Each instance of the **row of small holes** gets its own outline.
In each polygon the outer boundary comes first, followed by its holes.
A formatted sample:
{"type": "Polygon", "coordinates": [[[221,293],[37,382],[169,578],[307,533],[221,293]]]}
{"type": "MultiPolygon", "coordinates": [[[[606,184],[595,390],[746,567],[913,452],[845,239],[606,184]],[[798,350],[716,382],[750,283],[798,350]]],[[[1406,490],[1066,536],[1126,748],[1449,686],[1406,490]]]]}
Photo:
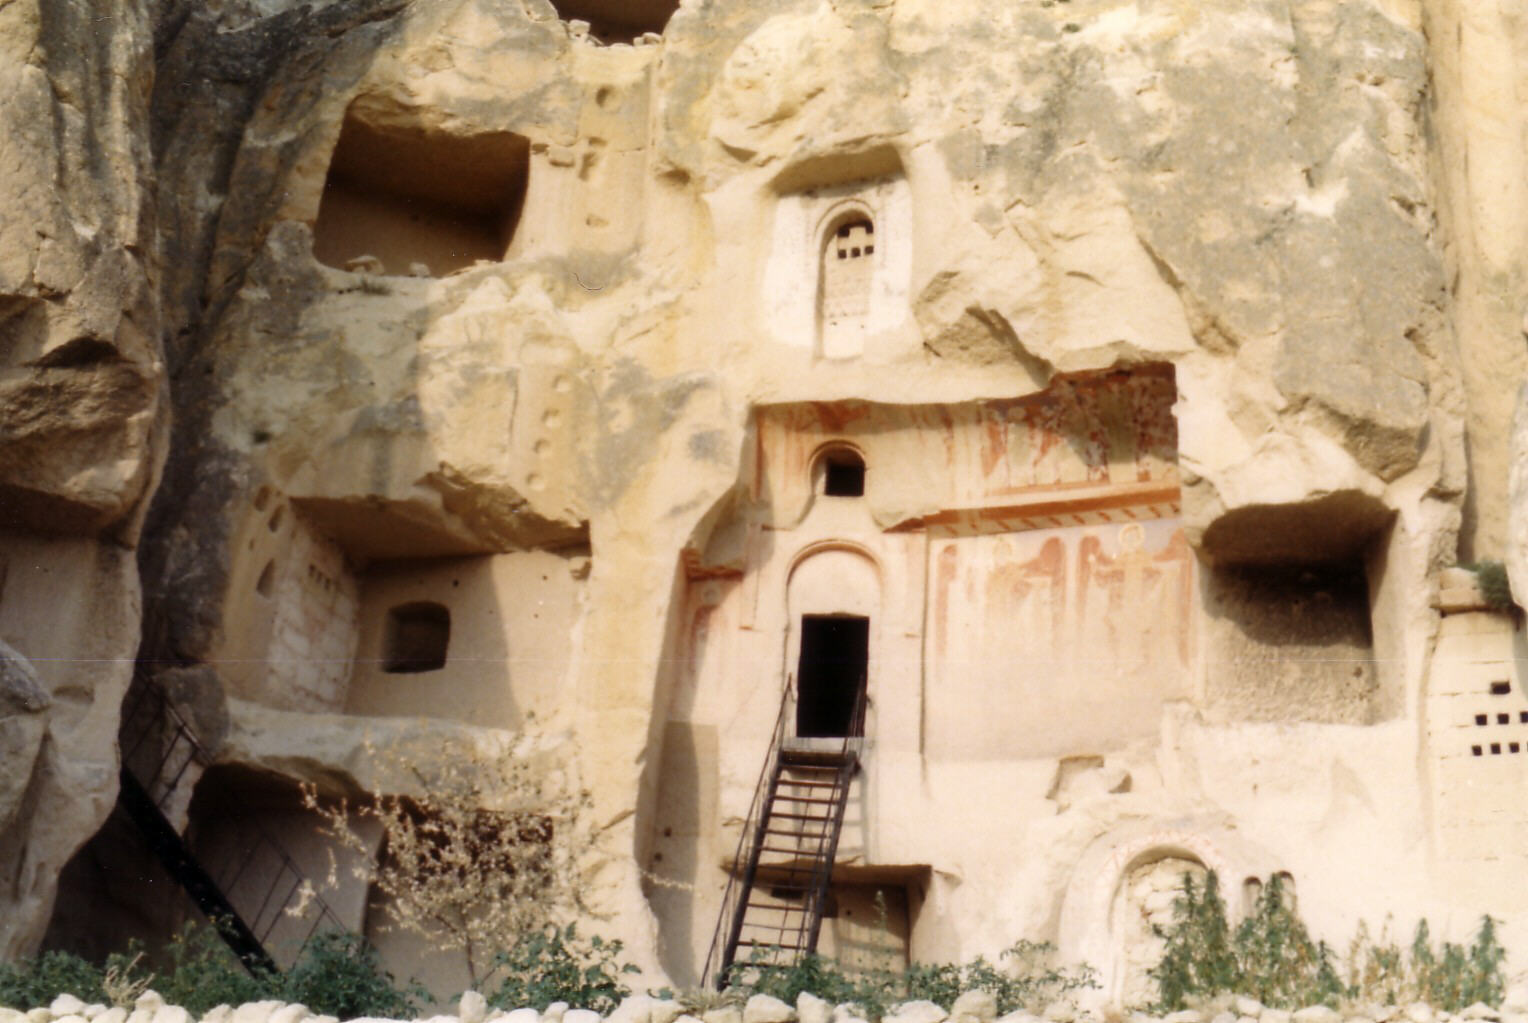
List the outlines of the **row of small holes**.
{"type": "MultiPolygon", "coordinates": [[[[1474,716],[1475,725],[1480,726],[1484,726],[1488,724],[1490,715],[1486,714],[1478,714],[1474,716]]],[[[1496,723],[1503,725],[1510,723],[1511,719],[1511,715],[1507,713],[1498,713],[1496,716],[1496,723]]],[[[1519,722],[1528,724],[1528,711],[1521,711],[1519,714],[1519,722]]]]}
{"type": "MultiPolygon", "coordinates": [[[[862,252],[861,248],[854,247],[847,252],[844,250],[838,250],[836,258],[843,259],[851,257],[857,258],[861,256],[862,252]]],[[[874,245],[864,246],[863,254],[867,256],[873,254],[874,250],[874,245]]]]}
{"type": "MultiPolygon", "coordinates": [[[[1520,752],[1520,743],[1511,741],[1508,745],[1508,753],[1516,753],[1520,752]]],[[[1502,753],[1501,743],[1492,743],[1490,746],[1490,753],[1494,755],[1502,753]]],[[[1480,745],[1472,745],[1471,750],[1473,756],[1483,756],[1483,747],[1480,745]]]]}

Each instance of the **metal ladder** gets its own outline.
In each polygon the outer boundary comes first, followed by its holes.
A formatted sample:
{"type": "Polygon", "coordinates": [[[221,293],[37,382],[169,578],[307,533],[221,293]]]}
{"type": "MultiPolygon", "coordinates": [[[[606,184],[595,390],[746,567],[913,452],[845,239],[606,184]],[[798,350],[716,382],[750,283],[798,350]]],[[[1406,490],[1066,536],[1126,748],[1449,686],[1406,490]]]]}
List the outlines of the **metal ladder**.
{"type": "Polygon", "coordinates": [[[785,734],[792,693],[788,682],[771,743],[739,843],[701,982],[722,989],[730,983],[735,968],[789,968],[816,951],[828,899],[829,887],[853,778],[858,770],[866,701],[862,680],[848,730],[836,748],[818,744],[795,748],[785,734]],[[735,869],[747,857],[741,876],[735,869]]]}
{"type": "Polygon", "coordinates": [[[269,834],[257,826],[238,864],[216,877],[200,864],[165,812],[192,764],[210,766],[210,756],[163,690],[142,673],[136,675],[124,704],[120,740],[121,756],[119,805],[140,832],[147,846],[251,973],[278,971],[266,944],[278,924],[289,919],[305,944],[319,929],[344,930],[340,920],[282,848],[269,834]]]}

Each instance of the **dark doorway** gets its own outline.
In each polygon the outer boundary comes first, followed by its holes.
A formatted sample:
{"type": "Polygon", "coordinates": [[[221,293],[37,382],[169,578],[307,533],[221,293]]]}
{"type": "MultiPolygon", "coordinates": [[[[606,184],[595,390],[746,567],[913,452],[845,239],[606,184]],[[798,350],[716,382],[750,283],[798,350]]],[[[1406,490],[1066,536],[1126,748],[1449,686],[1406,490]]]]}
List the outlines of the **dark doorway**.
{"type": "Polygon", "coordinates": [[[862,722],[855,722],[855,708],[867,677],[869,619],[864,617],[807,615],[802,618],[800,658],[798,672],[797,736],[805,738],[857,736],[863,734],[862,722]]]}

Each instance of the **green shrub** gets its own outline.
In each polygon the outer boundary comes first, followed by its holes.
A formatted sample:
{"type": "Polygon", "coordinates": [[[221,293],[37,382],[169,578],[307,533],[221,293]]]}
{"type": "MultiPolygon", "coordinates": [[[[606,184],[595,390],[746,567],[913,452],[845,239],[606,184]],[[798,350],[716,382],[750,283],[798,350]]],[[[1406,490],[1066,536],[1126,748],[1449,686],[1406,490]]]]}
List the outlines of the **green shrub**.
{"type": "Polygon", "coordinates": [[[23,1010],[48,1006],[59,994],[72,993],[87,1002],[107,1003],[108,999],[103,987],[104,973],[102,969],[77,956],[61,951],[49,951],[33,959],[22,960],[14,964],[0,962],[0,1006],[23,1010]]]}
{"type": "Polygon", "coordinates": [[[1234,952],[1241,976],[1234,990],[1249,995],[1271,1008],[1297,1008],[1317,1004],[1334,1005],[1345,991],[1337,974],[1331,950],[1324,944],[1312,941],[1306,928],[1286,899],[1281,876],[1275,874],[1259,894],[1254,910],[1237,929],[1234,940],[1234,952]]]}
{"type": "Polygon", "coordinates": [[[166,949],[166,968],[155,973],[150,984],[169,1004],[181,1006],[197,1017],[220,1004],[238,1005],[246,1002],[280,998],[281,976],[267,973],[252,974],[231,951],[212,927],[188,924],[171,939],[166,949]]]}
{"type": "Polygon", "coordinates": [[[1453,1013],[1477,1002],[1498,1006],[1503,996],[1505,952],[1496,939],[1495,920],[1485,916],[1469,949],[1447,941],[1438,949],[1433,948],[1426,920],[1419,921],[1410,948],[1404,951],[1388,938],[1388,926],[1378,942],[1370,939],[1366,927],[1361,925],[1350,948],[1347,991],[1351,996],[1385,1004],[1404,1004],[1418,1000],[1453,1013]]]}
{"type": "Polygon", "coordinates": [[[1150,972],[1159,989],[1154,1011],[1169,1012],[1185,1008],[1190,1000],[1226,992],[1247,995],[1270,1007],[1290,1009],[1319,1004],[1333,1006],[1344,997],[1385,1004],[1405,1004],[1419,1000],[1453,1013],[1477,1001],[1496,1006],[1503,996],[1505,953],[1496,938],[1495,922],[1486,916],[1470,948],[1448,942],[1434,951],[1425,920],[1420,923],[1408,954],[1386,937],[1375,943],[1362,923],[1348,950],[1346,983],[1339,977],[1334,954],[1323,942],[1314,942],[1285,895],[1282,877],[1276,876],[1262,889],[1252,913],[1231,933],[1214,871],[1200,885],[1186,874],[1170,927],[1156,931],[1166,941],[1163,957],[1150,972]]]}
{"type": "Polygon", "coordinates": [[[235,1005],[268,999],[303,1003],[316,1013],[349,1018],[360,1016],[408,1017],[429,994],[416,984],[400,989],[380,963],[376,951],[352,934],[319,933],[303,947],[295,964],[285,973],[249,972],[210,926],[188,925],[172,938],[165,951],[164,968],[151,974],[136,949],[109,957],[104,970],[73,954],[55,951],[15,964],[0,963],[0,1005],[22,1009],[48,1005],[60,993],[71,993],[88,1002],[111,1003],[114,991],[130,999],[150,984],[170,1005],[179,1005],[198,1017],[219,1004],[235,1005]]]}
{"type": "Polygon", "coordinates": [[[857,1004],[868,1021],[878,1021],[900,1002],[928,999],[948,1011],[957,997],[966,991],[981,990],[993,994],[1000,1016],[1021,1008],[1038,1009],[1073,991],[1097,986],[1091,968],[1062,969],[1051,965],[1054,950],[1049,944],[1020,941],[1001,954],[1012,965],[1007,969],[980,957],[964,964],[912,964],[903,969],[853,969],[828,958],[810,954],[791,967],[777,967],[754,961],[735,965],[729,977],[729,989],[744,997],[757,993],[767,994],[792,1004],[801,992],[808,992],[836,1004],[857,1004]]]}
{"type": "Polygon", "coordinates": [[[535,1007],[543,1012],[553,1002],[564,1001],[572,1008],[587,1008],[603,1014],[611,1012],[630,991],[620,980],[621,975],[639,972],[636,966],[618,961],[623,947],[620,941],[606,941],[597,936],[585,940],[578,937],[574,923],[561,928],[549,924],[544,930],[528,934],[507,951],[497,953],[484,980],[483,992],[490,1005],[501,1008],[535,1007]],[[490,986],[496,977],[503,976],[496,986],[490,986]]]}
{"type": "Polygon", "coordinates": [[[1509,611],[1516,606],[1505,565],[1499,560],[1484,560],[1464,566],[1475,571],[1477,584],[1488,607],[1499,612],[1509,611]]]}
{"type": "Polygon", "coordinates": [[[301,1003],[317,1014],[349,1019],[366,1016],[399,1019],[406,1019],[418,1013],[419,1003],[429,1000],[429,993],[415,981],[402,988],[396,987],[393,975],[383,967],[375,949],[355,935],[341,932],[325,932],[314,936],[304,948],[302,956],[281,979],[282,999],[301,1003]]]}

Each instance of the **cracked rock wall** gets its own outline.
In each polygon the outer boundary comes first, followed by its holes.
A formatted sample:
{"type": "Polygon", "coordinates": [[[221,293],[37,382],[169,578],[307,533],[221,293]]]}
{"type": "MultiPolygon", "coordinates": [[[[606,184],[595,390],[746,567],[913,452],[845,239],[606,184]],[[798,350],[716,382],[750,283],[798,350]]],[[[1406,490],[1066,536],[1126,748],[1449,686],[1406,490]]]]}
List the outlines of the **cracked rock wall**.
{"type": "MultiPolygon", "coordinates": [[[[1014,407],[1120,379],[1170,380],[1174,466],[1151,477],[1152,541],[1184,598],[1171,682],[1137,695],[1149,710],[1116,735],[1005,750],[996,726],[980,741],[1003,812],[978,825],[957,798],[974,784],[958,720],[981,700],[960,695],[924,748],[915,715],[889,707],[885,741],[855,885],[894,867],[924,902],[904,942],[912,954],[956,958],[1037,936],[1117,966],[1116,991],[1139,981],[1108,937],[1115,888],[1094,890],[1070,871],[1096,858],[1120,885],[1170,844],[1203,865],[1295,872],[1307,916],[1335,932],[1356,918],[1452,906],[1432,867],[1422,741],[1439,568],[1506,550],[1520,529],[1506,488],[1513,381],[1521,374],[1522,115],[1520,18],[1459,3],[870,0],[681,3],[658,35],[606,46],[545,0],[148,3],[107,11],[65,0],[22,0],[0,9],[7,131],[0,145],[22,215],[0,220],[0,354],[4,354],[0,639],[14,647],[0,752],[32,781],[1,787],[4,951],[30,948],[46,924],[53,876],[111,806],[113,721],[141,630],[147,668],[171,664],[217,758],[344,791],[366,784],[352,749],[376,719],[425,712],[438,727],[517,726],[527,711],[570,739],[603,836],[590,865],[595,908],[652,973],[692,981],[758,752],[752,715],[777,693],[793,634],[785,602],[791,542],[856,543],[882,560],[908,692],[934,707],[942,690],[919,658],[932,545],[980,532],[961,579],[1029,544],[1015,498],[969,482],[996,464],[981,430],[938,430],[1014,407]],[[864,516],[809,513],[812,448],[778,461],[763,411],[811,424],[793,444],[852,440],[874,456],[864,516]],[[445,609],[458,657],[445,675],[389,669],[392,635],[423,606],[445,609]],[[863,294],[825,310],[817,289],[831,230],[864,240],[863,294]],[[912,792],[947,835],[988,827],[969,853],[914,835],[891,794],[912,792]],[[334,757],[289,748],[322,712],[334,757]]],[[[1066,444],[1024,487],[1057,485],[1056,508],[1131,506],[1115,440],[1066,444]]],[[[1077,533],[1062,546],[1108,558],[1149,555],[1077,533]]],[[[1059,560],[1010,566],[1018,602],[1059,560]]]]}

